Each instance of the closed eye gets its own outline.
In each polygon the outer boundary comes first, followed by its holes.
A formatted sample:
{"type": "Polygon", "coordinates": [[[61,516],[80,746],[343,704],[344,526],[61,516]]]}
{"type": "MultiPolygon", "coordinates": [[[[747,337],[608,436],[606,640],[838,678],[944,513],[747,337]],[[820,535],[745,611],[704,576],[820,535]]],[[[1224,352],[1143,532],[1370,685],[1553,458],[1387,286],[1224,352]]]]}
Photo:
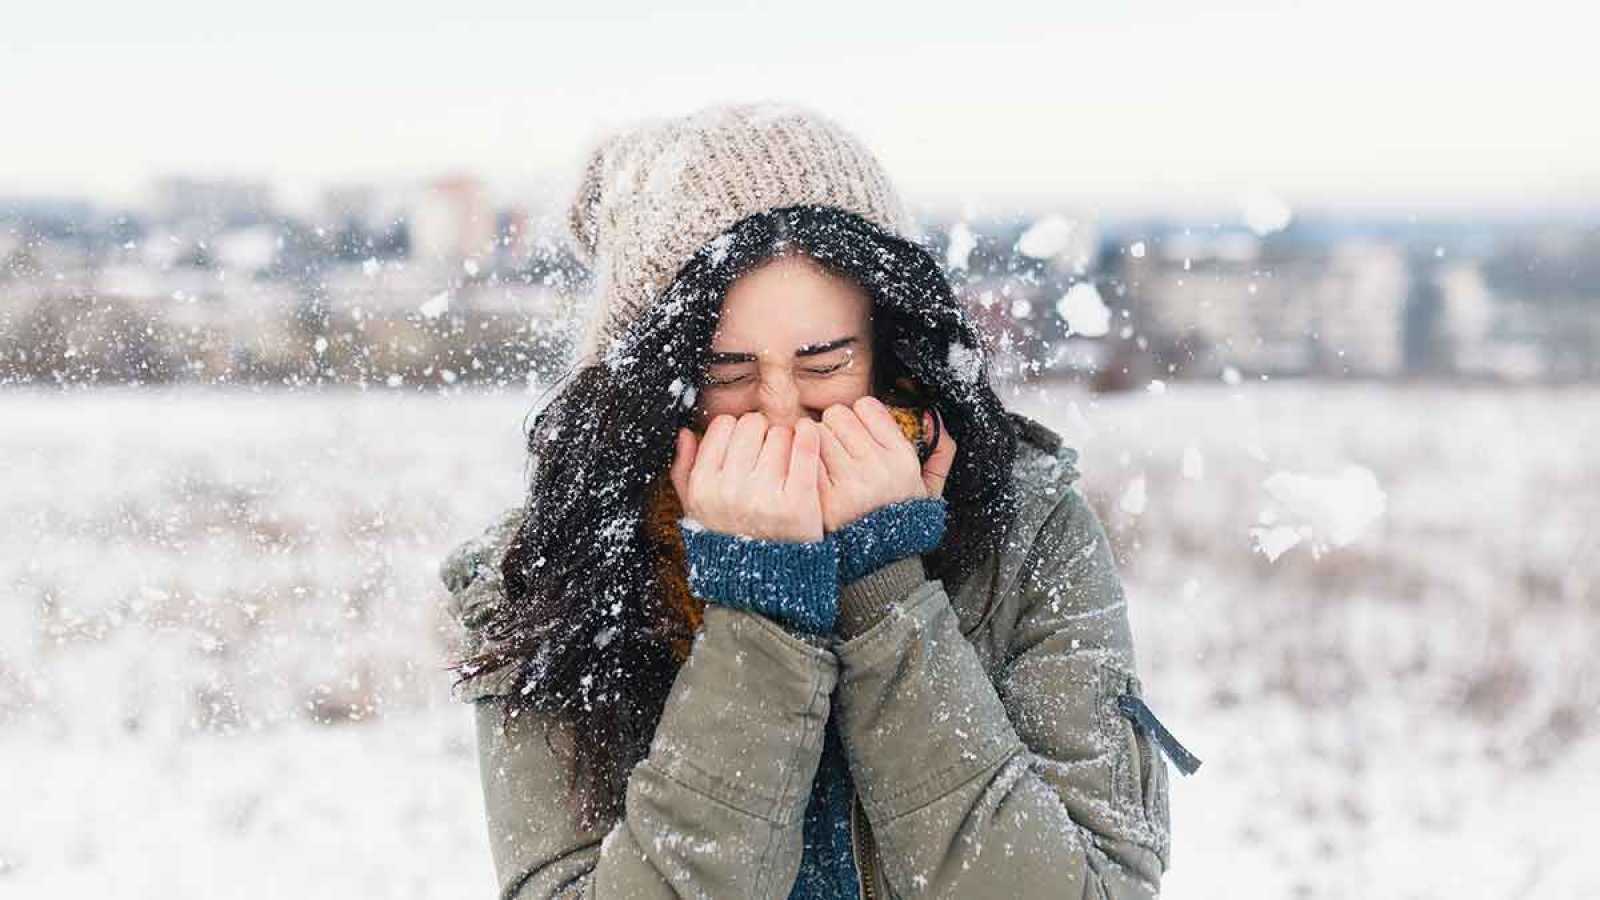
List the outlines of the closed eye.
{"type": "Polygon", "coordinates": [[[803,369],[804,372],[815,375],[825,375],[834,373],[843,369],[850,363],[847,359],[830,365],[818,367],[807,367],[803,369]]]}

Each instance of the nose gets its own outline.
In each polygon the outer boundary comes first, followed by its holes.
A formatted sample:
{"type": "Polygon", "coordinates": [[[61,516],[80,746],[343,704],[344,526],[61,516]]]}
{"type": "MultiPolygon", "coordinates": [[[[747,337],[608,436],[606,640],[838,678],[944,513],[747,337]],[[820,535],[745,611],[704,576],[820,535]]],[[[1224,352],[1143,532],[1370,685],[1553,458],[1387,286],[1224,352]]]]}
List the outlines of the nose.
{"type": "Polygon", "coordinates": [[[775,373],[770,377],[764,377],[759,388],[758,409],[767,419],[770,425],[785,425],[791,427],[807,414],[800,404],[798,388],[793,378],[786,373],[775,373]]]}

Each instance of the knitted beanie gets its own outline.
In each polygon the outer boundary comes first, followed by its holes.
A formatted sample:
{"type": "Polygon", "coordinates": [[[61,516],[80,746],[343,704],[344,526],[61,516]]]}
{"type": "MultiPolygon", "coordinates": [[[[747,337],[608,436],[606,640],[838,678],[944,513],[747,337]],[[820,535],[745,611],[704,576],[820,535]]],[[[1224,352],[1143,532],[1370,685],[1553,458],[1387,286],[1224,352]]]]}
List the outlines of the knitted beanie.
{"type": "Polygon", "coordinates": [[[745,217],[767,210],[805,204],[826,205],[854,213],[896,235],[916,242],[922,235],[874,156],[852,135],[832,121],[808,109],[784,103],[743,103],[711,106],[679,118],[649,120],[604,138],[590,151],[568,212],[568,223],[578,254],[595,274],[595,295],[580,353],[582,360],[595,361],[657,297],[698,250],[745,217]]]}

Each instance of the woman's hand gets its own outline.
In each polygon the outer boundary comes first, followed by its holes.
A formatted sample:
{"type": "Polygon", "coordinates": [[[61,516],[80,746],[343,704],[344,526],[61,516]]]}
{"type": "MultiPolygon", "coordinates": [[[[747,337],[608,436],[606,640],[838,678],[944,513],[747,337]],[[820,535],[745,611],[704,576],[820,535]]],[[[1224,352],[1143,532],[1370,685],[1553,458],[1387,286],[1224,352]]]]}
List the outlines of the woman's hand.
{"type": "Polygon", "coordinates": [[[941,428],[940,439],[928,461],[920,465],[915,448],[882,402],[869,395],[856,401],[852,406],[834,405],[822,414],[821,452],[823,471],[819,478],[824,530],[833,532],[870,511],[901,500],[941,496],[956,448],[947,431],[941,428]]]}
{"type": "Polygon", "coordinates": [[[822,428],[810,420],[801,420],[794,426],[770,426],[762,413],[752,412],[737,417],[722,414],[713,419],[702,438],[687,429],[679,429],[670,476],[687,516],[714,532],[768,540],[803,543],[821,540],[824,535],[820,495],[821,467],[819,449],[822,428]]]}

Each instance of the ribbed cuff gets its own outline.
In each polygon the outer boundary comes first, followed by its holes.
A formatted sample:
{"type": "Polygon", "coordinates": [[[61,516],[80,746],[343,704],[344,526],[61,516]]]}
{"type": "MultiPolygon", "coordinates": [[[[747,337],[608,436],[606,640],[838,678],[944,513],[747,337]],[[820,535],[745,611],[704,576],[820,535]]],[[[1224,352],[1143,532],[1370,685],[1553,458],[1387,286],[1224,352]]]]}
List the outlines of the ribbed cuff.
{"type": "Polygon", "coordinates": [[[808,543],[779,542],[725,534],[680,522],[685,548],[690,590],[705,600],[758,613],[804,633],[825,634],[832,631],[838,614],[838,559],[836,543],[831,537],[808,543]]]}
{"type": "Polygon", "coordinates": [[[847,640],[865,632],[884,618],[892,607],[926,579],[926,571],[921,556],[912,555],[890,563],[843,587],[840,594],[838,619],[836,626],[838,637],[847,640]]]}
{"type": "Polygon", "coordinates": [[[925,497],[895,502],[878,508],[847,524],[832,535],[838,543],[839,575],[841,584],[848,584],[889,563],[911,555],[930,552],[938,547],[944,533],[947,505],[941,497],[925,497]]]}

